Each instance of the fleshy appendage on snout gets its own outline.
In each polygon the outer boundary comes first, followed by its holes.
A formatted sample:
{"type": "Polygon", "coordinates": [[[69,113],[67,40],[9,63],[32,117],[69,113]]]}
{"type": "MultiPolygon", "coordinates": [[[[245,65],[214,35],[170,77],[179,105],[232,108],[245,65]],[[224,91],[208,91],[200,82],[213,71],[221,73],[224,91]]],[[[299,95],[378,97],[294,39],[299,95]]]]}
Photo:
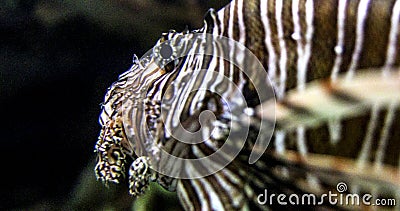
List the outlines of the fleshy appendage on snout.
{"type": "Polygon", "coordinates": [[[126,99],[130,97],[130,92],[126,91],[133,86],[132,82],[137,81],[131,79],[137,77],[137,69],[144,68],[136,63],[132,67],[129,71],[120,76],[118,81],[113,84],[108,90],[102,105],[102,110],[99,121],[102,128],[94,150],[97,155],[97,162],[95,168],[96,179],[102,181],[107,187],[109,183],[114,183],[118,184],[128,179],[129,187],[129,191],[131,195],[136,196],[144,193],[149,184],[149,182],[155,180],[156,175],[153,172],[150,167],[149,159],[145,157],[139,157],[135,154],[133,145],[126,136],[122,118],[122,110],[121,106],[126,99]],[[127,165],[130,165],[128,172],[127,165]]]}

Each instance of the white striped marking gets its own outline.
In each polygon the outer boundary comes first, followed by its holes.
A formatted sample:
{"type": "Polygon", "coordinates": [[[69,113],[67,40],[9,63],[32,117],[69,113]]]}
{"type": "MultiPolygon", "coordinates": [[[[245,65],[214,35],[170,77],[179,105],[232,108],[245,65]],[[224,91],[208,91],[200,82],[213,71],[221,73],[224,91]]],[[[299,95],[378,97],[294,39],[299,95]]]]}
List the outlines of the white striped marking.
{"type": "Polygon", "coordinates": [[[275,134],[275,147],[278,154],[284,154],[285,150],[285,139],[286,133],[284,131],[278,130],[277,130],[275,134]]]}
{"type": "Polygon", "coordinates": [[[244,45],[245,44],[246,36],[245,26],[243,14],[244,14],[243,0],[238,0],[238,11],[237,9],[238,19],[239,31],[240,33],[239,42],[244,45]]]}
{"type": "MultiPolygon", "coordinates": [[[[166,128],[171,128],[176,127],[179,123],[179,118],[175,118],[173,117],[180,116],[184,107],[185,98],[186,99],[188,99],[188,95],[189,95],[188,89],[191,89],[195,81],[196,80],[192,80],[197,77],[196,76],[192,76],[188,83],[184,88],[186,88],[181,92],[177,93],[176,99],[170,106],[171,115],[167,115],[167,119],[163,122],[166,124],[166,128]]],[[[185,70],[185,73],[178,74],[177,79],[176,77],[175,81],[181,83],[182,79],[188,74],[195,75],[195,74],[188,65],[193,64],[196,55],[190,54],[189,55],[187,59],[186,59],[184,64],[182,66],[181,70],[185,70]]],[[[192,49],[192,53],[196,51],[197,45],[195,42],[192,49]]],[[[168,133],[166,133],[166,138],[170,137],[168,133]]]]}
{"type": "Polygon", "coordinates": [[[297,127],[297,147],[300,154],[301,155],[303,156],[307,154],[308,150],[305,141],[305,127],[301,126],[299,127],[297,127]]]}
{"type": "Polygon", "coordinates": [[[358,163],[359,167],[363,167],[364,164],[368,162],[371,148],[372,144],[373,136],[377,124],[379,111],[380,110],[380,106],[375,104],[372,108],[370,121],[369,122],[365,138],[363,141],[364,142],[360,153],[358,159],[358,163]]]}
{"type": "Polygon", "coordinates": [[[232,3],[230,5],[229,17],[228,28],[228,34],[229,38],[233,39],[233,29],[235,13],[234,13],[236,5],[235,6],[235,1],[232,1],[232,3]]]}
{"type": "Polygon", "coordinates": [[[225,28],[224,24],[225,8],[221,9],[217,14],[218,18],[220,22],[220,35],[223,36],[224,30],[225,28]]]}
{"type": "Polygon", "coordinates": [[[215,191],[214,187],[204,178],[199,178],[201,179],[197,179],[203,184],[203,186],[207,194],[210,198],[209,202],[211,206],[212,210],[224,210],[224,207],[222,202],[220,198],[216,192],[215,191]]]}
{"type": "Polygon", "coordinates": [[[384,67],[384,73],[387,74],[390,68],[394,65],[397,53],[397,45],[399,32],[400,16],[400,0],[397,0],[393,8],[391,20],[391,24],[388,44],[387,51],[386,59],[384,67]]]}
{"type": "Polygon", "coordinates": [[[282,20],[283,4],[283,0],[278,0],[275,2],[276,6],[276,18],[278,34],[279,44],[281,53],[280,54],[279,66],[280,68],[280,82],[279,87],[277,92],[277,96],[278,100],[283,99],[285,93],[287,74],[287,67],[286,69],[287,61],[287,53],[286,44],[284,38],[284,33],[282,20]]]}
{"type": "Polygon", "coordinates": [[[188,194],[186,190],[182,184],[182,182],[178,182],[177,190],[178,194],[179,197],[182,202],[183,205],[187,205],[185,206],[185,210],[194,210],[194,206],[190,199],[188,194]]]}
{"type": "MultiPolygon", "coordinates": [[[[224,62],[224,58],[221,56],[217,57],[212,57],[212,60],[208,69],[211,71],[214,71],[218,66],[218,72],[214,73],[219,75],[218,76],[217,78],[210,87],[210,90],[213,92],[218,92],[216,89],[218,85],[222,84],[225,78],[224,73],[225,67],[224,62]]],[[[214,42],[213,45],[214,52],[217,52],[217,55],[220,55],[223,50],[224,50],[223,47],[222,47],[217,44],[219,44],[218,42],[214,42]]]]}
{"type": "MultiPolygon", "coordinates": [[[[306,156],[308,152],[307,146],[306,143],[306,138],[305,127],[303,126],[299,126],[301,127],[297,127],[297,147],[300,155],[302,156],[306,156]]],[[[312,189],[319,190],[320,188],[320,184],[318,178],[317,178],[308,172],[306,178],[307,178],[307,182],[312,189]]],[[[284,170],[283,172],[285,172],[284,170]]]]}
{"type": "Polygon", "coordinates": [[[297,87],[299,91],[304,90],[306,81],[307,69],[309,61],[311,55],[312,39],[314,31],[313,25],[314,13],[314,5],[313,0],[307,0],[305,4],[306,12],[306,18],[305,16],[307,26],[306,35],[306,42],[304,46],[303,43],[301,28],[301,20],[299,12],[300,8],[300,0],[294,0],[292,6],[292,11],[294,27],[294,34],[291,36],[296,40],[297,46],[297,52],[298,56],[297,67],[297,87]]]}
{"type": "Polygon", "coordinates": [[[381,136],[379,142],[378,148],[376,154],[375,166],[378,168],[380,168],[382,166],[384,158],[385,152],[387,145],[387,141],[389,136],[389,132],[392,126],[398,104],[394,103],[393,103],[389,105],[389,106],[386,117],[385,116],[385,121],[384,125],[382,129],[381,136]]]}
{"type": "MultiPolygon", "coordinates": [[[[201,80],[203,81],[200,86],[198,91],[196,93],[195,97],[193,98],[193,102],[200,102],[204,99],[206,92],[210,87],[209,83],[215,88],[216,83],[214,82],[218,82],[214,79],[214,76],[218,75],[217,79],[221,77],[219,77],[220,74],[216,72],[215,71],[216,64],[218,59],[220,59],[216,56],[213,56],[212,59],[208,68],[204,76],[201,80]]],[[[218,36],[220,32],[217,26],[217,18],[218,17],[213,14],[211,14],[211,15],[213,22],[214,27],[213,30],[213,35],[218,36]]],[[[191,111],[195,111],[195,110],[200,108],[201,107],[201,103],[191,103],[190,110],[191,111]]],[[[196,64],[200,65],[195,69],[198,70],[203,71],[205,70],[200,70],[201,68],[204,55],[197,55],[201,57],[201,61],[196,64]]],[[[217,55],[219,55],[218,50],[216,47],[216,42],[212,42],[213,50],[213,52],[217,55]]]]}
{"type": "Polygon", "coordinates": [[[314,1],[312,0],[307,0],[306,5],[306,21],[307,25],[306,38],[305,56],[303,63],[304,73],[307,69],[308,63],[311,56],[312,42],[313,37],[314,33],[314,28],[313,24],[314,18],[314,1]]]}
{"type": "Polygon", "coordinates": [[[208,201],[207,195],[203,194],[203,191],[205,192],[207,190],[204,190],[201,184],[198,180],[199,179],[194,179],[190,180],[191,185],[194,189],[197,194],[198,198],[199,196],[199,201],[201,205],[201,210],[203,211],[207,210],[209,203],[209,199],[208,201]]]}
{"type": "Polygon", "coordinates": [[[355,70],[358,66],[360,56],[362,51],[364,40],[364,31],[365,23],[368,13],[368,8],[370,4],[370,0],[360,0],[357,13],[357,19],[356,36],[356,40],[355,47],[350,64],[347,75],[347,79],[349,79],[353,78],[355,70]]]}
{"type": "MultiPolygon", "coordinates": [[[[236,48],[240,50],[237,53],[235,50],[235,59],[237,59],[239,63],[239,64],[243,64],[245,57],[244,51],[246,48],[244,45],[245,45],[246,37],[246,30],[244,20],[243,14],[244,16],[244,11],[243,0],[238,0],[237,9],[238,18],[239,34],[239,43],[243,45],[243,46],[239,45],[236,48]]],[[[230,89],[232,89],[232,87],[230,84],[230,89]]]]}
{"type": "Polygon", "coordinates": [[[328,127],[330,138],[330,143],[334,145],[338,143],[341,137],[342,126],[341,123],[340,119],[334,119],[332,120],[328,120],[328,127]]]}
{"type": "Polygon", "coordinates": [[[215,174],[215,176],[217,180],[221,185],[229,196],[232,202],[232,206],[237,207],[239,207],[243,202],[243,197],[242,195],[235,186],[233,186],[226,181],[220,174],[220,173],[215,174]]]}
{"type": "Polygon", "coordinates": [[[337,37],[337,42],[336,46],[334,50],[336,54],[336,56],[334,64],[331,75],[332,80],[334,81],[337,79],[338,75],[342,62],[342,55],[344,50],[345,30],[346,12],[346,8],[347,0],[341,0],[340,2],[339,0],[337,22],[338,20],[337,28],[338,32],[337,37]]]}
{"type": "MultiPolygon", "coordinates": [[[[229,21],[228,28],[228,37],[233,40],[233,29],[235,14],[236,1],[232,1],[230,5],[229,21]]],[[[235,46],[233,42],[229,42],[231,49],[231,50],[229,53],[229,57],[232,61],[235,57],[235,46]]],[[[229,62],[229,73],[230,77],[233,77],[234,71],[234,64],[233,62],[229,62]]]]}
{"type": "MultiPolygon", "coordinates": [[[[222,97],[225,99],[231,92],[232,94],[233,86],[234,68],[234,64],[233,62],[229,62],[229,80],[227,80],[227,76],[225,76],[225,61],[224,57],[220,56],[216,57],[211,58],[215,64],[213,68],[208,68],[212,70],[214,70],[217,64],[219,68],[218,73],[216,72],[213,74],[218,74],[217,78],[212,84],[209,89],[214,92],[222,92],[219,90],[217,90],[217,86],[220,85],[225,82],[229,81],[228,88],[222,93],[222,97]]],[[[232,49],[235,49],[235,42],[233,41],[233,18],[231,18],[227,21],[229,21],[228,26],[228,34],[232,40],[229,41],[229,46],[232,49]]],[[[213,46],[214,52],[217,52],[217,55],[222,55],[226,49],[224,44],[219,46],[219,42],[215,42],[217,43],[213,43],[213,46]]],[[[222,12],[218,14],[221,24],[221,29],[220,35],[223,36],[224,31],[224,27],[222,24],[224,21],[224,13],[226,12],[222,12]]],[[[233,50],[229,53],[229,59],[234,59],[235,54],[233,50]]],[[[232,6],[231,5],[230,15],[232,15],[234,11],[232,6]]]]}
{"type": "Polygon", "coordinates": [[[274,88],[276,85],[276,60],[277,58],[276,53],[274,47],[272,43],[271,30],[268,17],[268,5],[269,1],[265,0],[260,2],[260,12],[261,20],[263,24],[265,33],[265,37],[264,41],[268,51],[268,76],[270,77],[270,81],[272,81],[274,88]]]}
{"type": "MultiPolygon", "coordinates": [[[[284,154],[286,150],[285,143],[286,132],[281,130],[277,130],[275,133],[275,147],[277,154],[282,155],[284,154]]],[[[282,175],[286,177],[288,176],[288,171],[287,167],[282,167],[281,170],[282,175]]]]}

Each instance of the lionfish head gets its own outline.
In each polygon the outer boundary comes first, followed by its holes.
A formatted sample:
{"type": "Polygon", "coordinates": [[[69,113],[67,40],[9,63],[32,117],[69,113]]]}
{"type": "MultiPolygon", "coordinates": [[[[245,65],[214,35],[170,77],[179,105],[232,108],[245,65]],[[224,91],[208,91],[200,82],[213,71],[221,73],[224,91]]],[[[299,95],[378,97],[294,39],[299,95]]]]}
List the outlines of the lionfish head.
{"type": "Polygon", "coordinates": [[[97,163],[95,168],[96,178],[106,184],[110,182],[115,183],[121,182],[125,177],[125,166],[129,159],[135,157],[133,150],[133,146],[131,142],[129,142],[124,131],[121,106],[129,95],[129,90],[126,90],[128,86],[133,85],[133,81],[128,79],[133,78],[133,74],[140,71],[140,67],[135,63],[130,70],[120,76],[119,80],[109,87],[105,96],[104,101],[101,105],[102,109],[99,119],[99,122],[101,126],[101,131],[95,146],[95,151],[97,154],[97,163]]]}
{"type": "Polygon", "coordinates": [[[133,66],[126,72],[119,76],[118,80],[108,89],[103,103],[99,121],[102,128],[95,147],[97,155],[97,163],[95,168],[96,178],[106,184],[110,182],[119,183],[128,178],[129,182],[130,192],[133,195],[141,194],[147,186],[149,181],[156,180],[162,185],[170,190],[174,189],[174,179],[162,176],[151,170],[150,166],[159,159],[159,149],[163,147],[169,138],[165,131],[164,119],[169,117],[161,115],[162,106],[171,106],[168,102],[179,90],[170,87],[179,76],[182,69],[182,58],[176,58],[176,50],[184,50],[187,41],[181,38],[189,32],[178,33],[174,31],[170,31],[162,36],[153,49],[140,59],[134,56],[133,66]]]}

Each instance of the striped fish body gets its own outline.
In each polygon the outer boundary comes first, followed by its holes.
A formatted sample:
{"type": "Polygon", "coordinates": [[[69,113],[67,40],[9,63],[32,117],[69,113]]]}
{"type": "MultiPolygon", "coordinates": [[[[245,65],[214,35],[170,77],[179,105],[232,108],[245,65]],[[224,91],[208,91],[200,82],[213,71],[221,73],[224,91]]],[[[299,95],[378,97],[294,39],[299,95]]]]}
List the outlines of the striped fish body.
{"type": "MultiPolygon", "coordinates": [[[[178,180],[160,175],[155,175],[142,168],[131,167],[130,173],[132,195],[142,193],[149,180],[157,181],[170,190],[176,190],[184,208],[188,210],[227,210],[280,208],[279,204],[259,204],[256,197],[268,188],[269,194],[314,193],[319,197],[324,193],[335,190],[338,182],[346,182],[350,187],[349,193],[371,192],[377,196],[398,197],[400,177],[398,171],[400,147],[399,143],[398,104],[393,103],[388,107],[375,105],[361,116],[350,119],[334,118],[317,126],[309,128],[301,124],[290,130],[277,128],[270,147],[254,165],[248,165],[248,158],[252,152],[255,140],[250,137],[238,157],[224,169],[212,175],[203,178],[178,180]],[[137,179],[137,175],[142,175],[143,179],[137,179]],[[387,176],[380,176],[383,171],[387,176]]],[[[236,40],[252,51],[264,66],[274,87],[278,101],[282,106],[297,113],[308,113],[308,107],[291,104],[286,95],[288,90],[299,93],[307,92],[307,82],[319,79],[329,79],[333,88],[336,81],[347,80],[351,82],[362,69],[374,68],[386,75],[392,74],[391,68],[399,66],[400,60],[399,24],[400,14],[400,0],[294,0],[290,1],[276,0],[236,0],[217,12],[210,10],[205,19],[205,26],[196,32],[223,36],[236,40]]],[[[126,177],[126,167],[136,156],[134,152],[154,153],[150,146],[156,144],[174,155],[189,158],[197,158],[199,150],[208,154],[214,150],[202,145],[196,148],[179,142],[165,134],[165,127],[175,121],[181,121],[196,129],[199,125],[194,123],[199,112],[212,108],[218,119],[223,122],[223,102],[213,95],[195,93],[184,95],[186,86],[182,85],[172,92],[164,88],[173,83],[179,83],[187,78],[197,78],[196,87],[201,87],[204,75],[187,74],[185,68],[198,66],[209,71],[222,71],[227,77],[231,77],[247,95],[248,102],[253,108],[260,103],[251,99],[254,91],[246,78],[235,68],[222,62],[212,65],[215,57],[203,58],[188,56],[167,69],[158,68],[151,62],[153,58],[138,62],[111,87],[106,96],[100,121],[103,127],[96,149],[99,159],[96,169],[98,178],[106,182],[118,182],[126,177]],[[161,118],[160,103],[163,96],[179,99],[169,114],[163,117],[165,125],[156,122],[161,118]]],[[[358,101],[357,96],[350,96],[346,92],[330,91],[339,103],[350,104],[358,101]]],[[[190,32],[179,33],[169,32],[157,44],[174,39],[190,32]]],[[[313,208],[332,209],[354,209],[339,205],[332,205],[326,202],[313,208]]],[[[224,141],[214,138],[213,142],[218,146],[224,141]]],[[[181,43],[190,50],[194,43],[181,43]]],[[[312,209],[312,205],[299,208],[312,209]]],[[[168,164],[170,168],[175,170],[173,164],[168,164]]],[[[226,89],[230,86],[219,86],[226,89]]],[[[143,165],[148,165],[141,159],[143,165]]],[[[286,207],[295,209],[299,207],[286,207]]]]}
{"type": "Polygon", "coordinates": [[[248,47],[260,60],[268,71],[271,78],[278,86],[277,92],[278,96],[284,96],[284,91],[296,87],[300,89],[304,88],[304,83],[315,79],[331,77],[336,78],[338,73],[354,74],[357,69],[363,69],[373,67],[384,67],[399,66],[400,56],[397,51],[400,47],[398,40],[399,22],[399,5],[398,1],[385,0],[381,1],[366,0],[360,1],[353,0],[327,1],[316,0],[312,1],[300,0],[287,1],[271,0],[267,1],[234,1],[211,17],[209,23],[219,30],[212,28],[207,29],[209,33],[216,33],[236,40],[248,47]]]}
{"type": "MultiPolygon", "coordinates": [[[[330,84],[335,82],[340,74],[345,76],[343,80],[351,81],[358,72],[373,67],[377,71],[388,73],[392,67],[398,67],[400,59],[399,26],[399,1],[361,1],[235,1],[215,14],[209,21],[218,28],[217,33],[234,39],[242,43],[254,52],[263,64],[275,86],[278,100],[282,106],[299,114],[314,113],[307,108],[307,103],[293,104],[285,97],[287,90],[301,93],[305,88],[307,82],[319,79],[328,79],[330,84]]],[[[398,104],[394,102],[387,107],[383,105],[374,105],[370,111],[356,118],[332,118],[325,124],[308,129],[300,124],[290,131],[276,130],[268,159],[264,164],[257,165],[267,167],[270,175],[276,174],[279,179],[267,185],[268,178],[259,182],[273,189],[275,183],[281,184],[278,194],[294,184],[305,192],[313,192],[313,188],[326,191],[335,189],[334,185],[341,181],[346,181],[353,186],[351,191],[358,193],[361,189],[354,180],[364,181],[365,178],[383,180],[386,185],[370,183],[366,191],[384,195],[390,192],[394,198],[399,189],[399,177],[396,171],[399,165],[399,148],[398,143],[400,135],[396,132],[399,127],[398,104]],[[312,162],[304,158],[312,158],[321,154],[327,157],[319,157],[312,162]],[[289,174],[291,165],[299,165],[289,174]],[[337,167],[335,163],[343,163],[344,167],[337,167]],[[388,179],[383,179],[380,174],[388,175],[388,179]],[[315,175],[315,171],[325,172],[315,175]],[[347,169],[356,169],[353,173],[347,169]],[[382,170],[385,165],[390,168],[382,170]]],[[[352,104],[358,102],[361,97],[329,89],[338,104],[352,104]]],[[[301,102],[313,99],[304,98],[301,102]]],[[[381,74],[376,74],[378,81],[381,74]]],[[[394,74],[390,77],[399,77],[394,74]]],[[[395,88],[394,92],[400,93],[395,88]]]]}

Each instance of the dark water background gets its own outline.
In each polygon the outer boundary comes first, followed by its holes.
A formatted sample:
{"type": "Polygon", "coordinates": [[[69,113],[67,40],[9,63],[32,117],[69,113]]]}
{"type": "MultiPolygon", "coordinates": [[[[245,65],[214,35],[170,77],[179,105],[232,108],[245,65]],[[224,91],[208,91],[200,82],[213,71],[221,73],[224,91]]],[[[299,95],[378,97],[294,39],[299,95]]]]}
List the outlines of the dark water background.
{"type": "MultiPolygon", "coordinates": [[[[202,27],[202,19],[209,7],[220,8],[228,1],[184,0],[155,1],[125,0],[109,0],[87,1],[83,0],[47,1],[1,0],[0,5],[0,113],[0,152],[1,160],[0,171],[4,179],[0,180],[0,210],[21,209],[129,209],[132,203],[124,187],[112,187],[108,190],[96,182],[93,174],[94,158],[93,148],[99,132],[98,117],[102,100],[107,88],[119,75],[130,67],[134,52],[139,56],[151,48],[162,33],[172,29],[182,31],[186,25],[191,29],[202,27]]],[[[172,197],[158,200],[160,206],[176,198],[172,197]]]]}

